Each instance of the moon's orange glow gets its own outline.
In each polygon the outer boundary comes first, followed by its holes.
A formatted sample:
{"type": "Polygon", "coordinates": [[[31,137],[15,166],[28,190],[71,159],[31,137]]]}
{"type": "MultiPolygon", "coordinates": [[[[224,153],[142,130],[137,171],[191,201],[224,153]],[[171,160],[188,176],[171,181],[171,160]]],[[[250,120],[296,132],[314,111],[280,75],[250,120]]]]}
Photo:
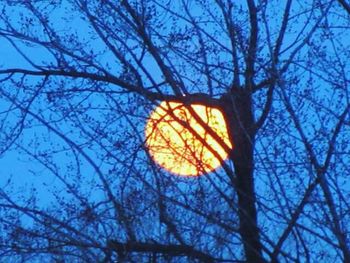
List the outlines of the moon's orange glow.
{"type": "Polygon", "coordinates": [[[196,121],[195,117],[191,115],[189,107],[200,117],[202,121],[212,129],[222,140],[229,148],[232,148],[228,135],[226,125],[222,112],[218,109],[196,104],[189,106],[174,102],[167,102],[163,101],[151,114],[145,127],[146,144],[153,160],[162,167],[172,173],[185,176],[197,176],[206,172],[210,172],[219,167],[222,161],[226,159],[228,154],[224,149],[206,130],[201,124],[196,121]]]}

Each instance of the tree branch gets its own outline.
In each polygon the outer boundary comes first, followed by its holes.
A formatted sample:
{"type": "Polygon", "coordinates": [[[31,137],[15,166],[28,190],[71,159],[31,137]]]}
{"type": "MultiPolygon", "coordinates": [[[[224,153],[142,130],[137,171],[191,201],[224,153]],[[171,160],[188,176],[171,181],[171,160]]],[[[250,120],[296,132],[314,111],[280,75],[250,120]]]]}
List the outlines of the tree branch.
{"type": "Polygon", "coordinates": [[[350,4],[346,3],[345,0],[338,0],[338,1],[343,7],[350,16],[350,4]]]}
{"type": "Polygon", "coordinates": [[[260,117],[255,123],[255,129],[254,127],[255,132],[263,126],[268,116],[272,106],[273,98],[274,85],[270,85],[270,86],[267,92],[267,99],[262,113],[260,117]]]}
{"type": "Polygon", "coordinates": [[[246,82],[246,87],[251,90],[252,90],[253,86],[254,66],[256,57],[257,46],[258,36],[258,29],[257,10],[255,4],[253,0],[247,0],[250,18],[250,38],[249,42],[248,53],[246,57],[246,70],[245,74],[246,82]]]}
{"type": "Polygon", "coordinates": [[[171,71],[168,67],[164,62],[160,55],[160,53],[156,46],[154,44],[151,39],[147,33],[145,28],[143,24],[139,19],[139,17],[136,11],[132,8],[127,0],[124,0],[120,3],[124,6],[126,10],[130,15],[135,23],[137,28],[136,28],[139,35],[142,39],[155,60],[160,68],[166,79],[168,83],[169,83],[173,90],[176,95],[182,95],[183,93],[181,90],[179,86],[179,82],[175,80],[171,71]]]}
{"type": "MultiPolygon", "coordinates": [[[[110,75],[100,75],[93,73],[83,72],[71,70],[70,71],[60,70],[43,70],[39,71],[29,70],[17,68],[11,68],[13,69],[0,70],[0,75],[5,74],[20,74],[36,76],[46,76],[44,77],[56,76],[78,78],[82,78],[89,79],[95,81],[100,81],[109,83],[114,84],[130,92],[133,92],[143,96],[151,101],[170,101],[189,104],[200,104],[215,108],[220,108],[221,104],[219,100],[206,95],[207,94],[194,94],[185,96],[171,95],[163,94],[149,91],[149,88],[144,88],[133,85],[122,80],[114,76],[110,75]]],[[[107,93],[114,93],[111,91],[107,93]]]]}
{"type": "Polygon", "coordinates": [[[130,253],[134,252],[139,253],[153,253],[171,256],[185,256],[191,258],[197,259],[207,263],[212,262],[217,262],[217,260],[208,254],[202,252],[195,249],[191,246],[183,245],[169,245],[155,244],[136,242],[132,242],[122,243],[114,240],[110,240],[106,243],[108,247],[114,250],[120,255],[125,255],[126,253],[130,253]]]}

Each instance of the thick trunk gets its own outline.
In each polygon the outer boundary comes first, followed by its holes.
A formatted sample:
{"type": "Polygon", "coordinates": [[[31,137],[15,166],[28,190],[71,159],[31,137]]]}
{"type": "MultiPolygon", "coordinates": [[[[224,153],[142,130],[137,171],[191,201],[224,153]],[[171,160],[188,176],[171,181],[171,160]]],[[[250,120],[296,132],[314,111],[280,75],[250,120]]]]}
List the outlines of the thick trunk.
{"type": "MultiPolygon", "coordinates": [[[[253,148],[248,141],[241,145],[239,153],[233,155],[233,159],[237,181],[236,186],[238,196],[238,200],[240,225],[239,230],[244,244],[244,248],[247,262],[264,262],[261,258],[261,245],[259,235],[259,230],[257,226],[257,213],[255,205],[256,200],[255,197],[253,170],[253,148]]],[[[236,145],[237,149],[238,151],[238,145],[236,145]]]]}
{"type": "Polygon", "coordinates": [[[253,175],[254,169],[254,161],[253,157],[255,133],[254,128],[254,120],[250,94],[240,91],[226,96],[222,98],[224,106],[224,110],[230,136],[234,146],[230,157],[234,164],[236,179],[236,189],[238,196],[238,209],[240,224],[239,229],[243,244],[247,262],[257,263],[264,262],[262,255],[262,246],[260,240],[259,229],[257,225],[257,213],[255,205],[256,201],[254,186],[254,179],[253,175]]]}

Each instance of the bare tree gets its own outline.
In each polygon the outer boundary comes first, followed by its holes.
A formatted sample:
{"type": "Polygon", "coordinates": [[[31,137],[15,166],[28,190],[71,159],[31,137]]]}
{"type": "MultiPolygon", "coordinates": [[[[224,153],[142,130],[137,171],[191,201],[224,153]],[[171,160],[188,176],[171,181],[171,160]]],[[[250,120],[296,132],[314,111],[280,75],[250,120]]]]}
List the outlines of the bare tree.
{"type": "MultiPolygon", "coordinates": [[[[2,258],[22,262],[33,260],[67,262],[350,262],[350,189],[349,185],[350,137],[350,100],[349,96],[350,56],[350,29],[349,2],[338,0],[287,1],[165,0],[132,0],[115,1],[103,0],[21,1],[1,0],[0,39],[18,62],[0,65],[1,82],[0,95],[0,153],[3,158],[13,151],[36,166],[35,175],[43,185],[18,191],[16,182],[9,181],[0,189],[0,254],[2,258]],[[153,162],[145,146],[144,127],[151,110],[163,100],[185,104],[193,116],[228,153],[228,160],[222,160],[222,168],[198,177],[186,178],[172,175],[153,162]],[[219,109],[223,112],[232,145],[232,149],[193,111],[192,104],[200,104],[219,109]]],[[[214,150],[203,139],[203,144],[216,154],[214,150]]],[[[195,136],[196,131],[187,127],[195,136]]]]}

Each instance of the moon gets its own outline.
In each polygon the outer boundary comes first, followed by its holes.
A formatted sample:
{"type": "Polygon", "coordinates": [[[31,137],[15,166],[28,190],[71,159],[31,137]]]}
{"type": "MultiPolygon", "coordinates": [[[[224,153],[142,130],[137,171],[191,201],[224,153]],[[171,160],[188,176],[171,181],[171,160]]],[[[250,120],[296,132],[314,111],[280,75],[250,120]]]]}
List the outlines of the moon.
{"type": "Polygon", "coordinates": [[[181,103],[164,101],[152,111],[148,119],[145,128],[146,145],[151,156],[154,162],[171,173],[182,176],[198,176],[212,171],[221,166],[222,161],[227,158],[228,153],[206,130],[201,124],[196,121],[195,117],[191,115],[189,107],[200,117],[202,121],[214,131],[230,149],[232,148],[223,114],[219,109],[197,104],[193,104],[189,106],[181,103]],[[209,146],[205,146],[205,141],[209,146]]]}

